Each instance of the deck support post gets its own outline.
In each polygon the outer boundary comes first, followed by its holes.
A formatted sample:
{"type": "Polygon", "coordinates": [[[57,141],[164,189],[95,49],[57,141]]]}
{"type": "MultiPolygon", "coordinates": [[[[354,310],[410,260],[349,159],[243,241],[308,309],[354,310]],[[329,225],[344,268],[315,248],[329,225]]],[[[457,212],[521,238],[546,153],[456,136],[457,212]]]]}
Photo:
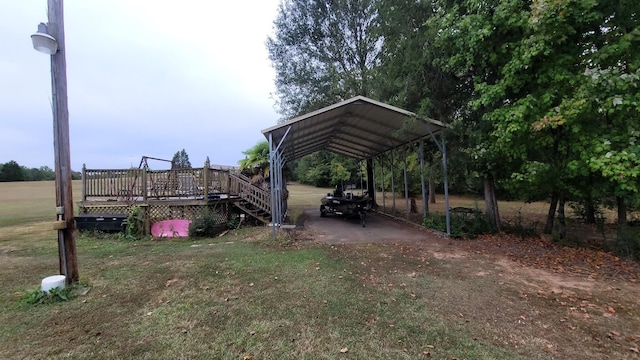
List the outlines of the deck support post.
{"type": "Polygon", "coordinates": [[[148,176],[146,167],[138,170],[141,171],[142,193],[143,202],[146,203],[148,198],[148,181],[147,176],[148,176]]]}
{"type": "Polygon", "coordinates": [[[207,157],[204,164],[203,173],[203,198],[204,200],[208,200],[209,190],[210,172],[209,167],[210,169],[210,162],[209,157],[207,157]]]}
{"type": "Polygon", "coordinates": [[[87,197],[87,190],[86,185],[87,187],[86,176],[86,164],[83,163],[81,179],[82,183],[82,201],[86,201],[87,197]]]}

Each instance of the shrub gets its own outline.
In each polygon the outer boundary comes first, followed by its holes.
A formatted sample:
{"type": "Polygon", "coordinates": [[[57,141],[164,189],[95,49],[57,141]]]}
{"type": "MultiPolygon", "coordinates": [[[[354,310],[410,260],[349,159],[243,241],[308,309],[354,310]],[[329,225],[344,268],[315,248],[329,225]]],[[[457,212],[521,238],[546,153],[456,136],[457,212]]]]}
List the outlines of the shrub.
{"type": "Polygon", "coordinates": [[[144,224],[144,220],[141,207],[134,204],[130,209],[129,213],[127,217],[126,222],[125,239],[133,241],[142,239],[145,234],[144,224]]]}
{"type": "MultiPolygon", "coordinates": [[[[474,237],[479,235],[497,232],[495,226],[490,218],[477,209],[467,209],[463,210],[450,212],[451,237],[456,238],[474,237]]],[[[423,226],[437,230],[442,232],[446,232],[446,215],[437,214],[428,216],[423,219],[423,226]]]]}
{"type": "Polygon", "coordinates": [[[218,219],[217,212],[214,208],[213,210],[206,210],[201,216],[197,218],[192,221],[189,227],[189,237],[212,237],[217,235],[223,231],[227,228],[227,224],[218,222],[217,217],[218,219]]]}

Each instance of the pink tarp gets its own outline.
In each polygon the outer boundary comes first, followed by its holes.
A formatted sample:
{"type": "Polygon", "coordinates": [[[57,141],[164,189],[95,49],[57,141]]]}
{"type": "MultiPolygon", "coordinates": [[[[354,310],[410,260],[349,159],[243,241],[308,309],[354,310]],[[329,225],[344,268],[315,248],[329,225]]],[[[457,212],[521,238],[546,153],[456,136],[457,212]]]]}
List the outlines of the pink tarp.
{"type": "Polygon", "coordinates": [[[184,237],[188,236],[189,230],[190,220],[164,220],[159,222],[153,223],[151,227],[151,232],[152,236],[157,237],[184,237]]]}

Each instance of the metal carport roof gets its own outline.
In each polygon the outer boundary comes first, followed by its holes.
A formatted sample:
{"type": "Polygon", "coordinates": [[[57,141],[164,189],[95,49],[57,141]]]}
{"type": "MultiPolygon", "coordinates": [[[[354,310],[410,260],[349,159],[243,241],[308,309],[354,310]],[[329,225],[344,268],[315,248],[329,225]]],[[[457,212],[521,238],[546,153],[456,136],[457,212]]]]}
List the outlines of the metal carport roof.
{"type": "Polygon", "coordinates": [[[361,160],[371,158],[404,144],[413,142],[439,133],[446,125],[437,120],[420,118],[415,113],[361,96],[357,96],[289,120],[280,124],[261,131],[268,140],[271,136],[274,144],[280,144],[278,150],[285,161],[299,158],[321,150],[325,150],[361,160]]]}
{"type": "MultiPolygon", "coordinates": [[[[447,234],[450,233],[446,168],[446,148],[444,141],[440,142],[434,136],[448,126],[439,121],[421,118],[414,113],[362,96],[358,96],[289,120],[281,124],[261,131],[269,141],[270,155],[270,194],[273,235],[275,240],[277,231],[286,217],[287,200],[286,181],[283,177],[282,170],[285,164],[289,161],[323,150],[345,155],[360,160],[367,160],[368,188],[375,192],[370,159],[406,144],[419,141],[427,137],[431,137],[443,153],[445,200],[447,223],[447,234]]],[[[423,203],[427,199],[423,195],[423,203]]]]}

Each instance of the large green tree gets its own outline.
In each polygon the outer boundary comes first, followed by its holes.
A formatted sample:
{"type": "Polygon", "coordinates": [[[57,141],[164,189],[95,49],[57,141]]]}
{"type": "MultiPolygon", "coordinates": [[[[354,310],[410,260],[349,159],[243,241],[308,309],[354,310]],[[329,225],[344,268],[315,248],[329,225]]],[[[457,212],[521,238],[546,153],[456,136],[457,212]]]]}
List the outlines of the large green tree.
{"type": "Polygon", "coordinates": [[[637,140],[640,133],[640,31],[639,23],[640,3],[633,1],[608,1],[591,4],[590,15],[596,19],[593,26],[582,33],[581,67],[576,70],[575,90],[556,108],[549,112],[538,124],[543,128],[558,126],[569,127],[576,135],[572,146],[577,149],[575,158],[569,163],[569,168],[589,173],[600,181],[596,184],[600,190],[615,197],[618,211],[618,240],[624,242],[626,238],[626,211],[629,204],[638,203],[640,184],[640,145],[637,140]]]}
{"type": "Polygon", "coordinates": [[[302,183],[322,187],[332,187],[337,185],[350,184],[359,184],[363,173],[360,164],[357,160],[325,151],[320,151],[302,158],[296,162],[293,172],[296,179],[302,183]]]}
{"type": "Polygon", "coordinates": [[[375,72],[376,73],[374,93],[379,99],[408,110],[448,123],[452,120],[459,106],[456,102],[463,98],[456,77],[435,64],[434,60],[441,56],[438,48],[433,45],[438,33],[427,26],[426,22],[435,15],[434,3],[408,0],[389,0],[379,2],[379,33],[383,39],[380,54],[380,63],[375,72]]]}
{"type": "Polygon", "coordinates": [[[374,0],[282,0],[274,25],[275,34],[266,41],[269,55],[276,73],[275,85],[279,101],[279,111],[285,119],[358,95],[369,96],[371,90],[372,70],[378,61],[381,39],[376,33],[377,8],[374,0]]]}
{"type": "Polygon", "coordinates": [[[513,154],[520,152],[519,143],[512,143],[513,151],[509,148],[508,157],[491,141],[489,136],[495,129],[495,123],[487,116],[504,104],[481,101],[482,94],[479,87],[483,84],[495,84],[501,77],[500,71],[510,59],[514,48],[522,40],[524,16],[528,3],[518,0],[494,0],[480,1],[474,0],[452,1],[442,0],[433,2],[434,14],[426,22],[429,31],[435,34],[433,42],[433,64],[449,75],[455,77],[458,97],[454,104],[452,124],[455,128],[451,137],[455,144],[456,153],[452,153],[452,158],[457,162],[455,168],[459,171],[463,169],[467,177],[476,177],[482,184],[485,196],[485,206],[487,214],[494,219],[496,226],[500,227],[500,219],[495,192],[496,181],[506,177],[521,160],[513,154]]]}
{"type": "Polygon", "coordinates": [[[4,182],[23,181],[25,180],[24,175],[24,170],[17,162],[12,160],[6,163],[4,163],[0,169],[0,181],[4,182]]]}
{"type": "MultiPolygon", "coordinates": [[[[564,236],[563,201],[571,195],[591,200],[595,189],[610,188],[615,196],[622,197],[638,190],[638,148],[633,145],[638,121],[637,103],[638,97],[637,81],[638,59],[637,19],[639,7],[638,2],[612,1],[567,1],[550,2],[534,1],[526,14],[523,40],[517,46],[509,62],[502,67],[500,80],[493,84],[481,84],[482,102],[503,104],[487,116],[497,125],[491,136],[496,142],[513,153],[513,143],[523,144],[516,155],[521,157],[523,178],[540,178],[545,180],[532,189],[538,190],[541,186],[556,192],[559,202],[560,236],[564,236]]],[[[625,224],[624,202],[619,202],[619,221],[625,224]]]]}
{"type": "Polygon", "coordinates": [[[521,196],[535,197],[546,191],[552,197],[553,212],[557,201],[562,226],[564,201],[571,196],[591,197],[593,193],[585,185],[607,186],[606,181],[621,191],[638,191],[631,184],[637,184],[633,139],[637,117],[637,83],[634,79],[637,69],[637,26],[638,2],[618,1],[565,0],[553,1],[468,1],[454,2],[441,13],[433,24],[441,27],[439,43],[451,50],[451,57],[442,64],[455,72],[471,74],[473,110],[480,119],[476,145],[479,151],[475,153],[483,167],[493,170],[493,176],[514,184],[520,184],[521,196]],[[609,144],[617,147],[616,151],[605,151],[609,144]]]}

